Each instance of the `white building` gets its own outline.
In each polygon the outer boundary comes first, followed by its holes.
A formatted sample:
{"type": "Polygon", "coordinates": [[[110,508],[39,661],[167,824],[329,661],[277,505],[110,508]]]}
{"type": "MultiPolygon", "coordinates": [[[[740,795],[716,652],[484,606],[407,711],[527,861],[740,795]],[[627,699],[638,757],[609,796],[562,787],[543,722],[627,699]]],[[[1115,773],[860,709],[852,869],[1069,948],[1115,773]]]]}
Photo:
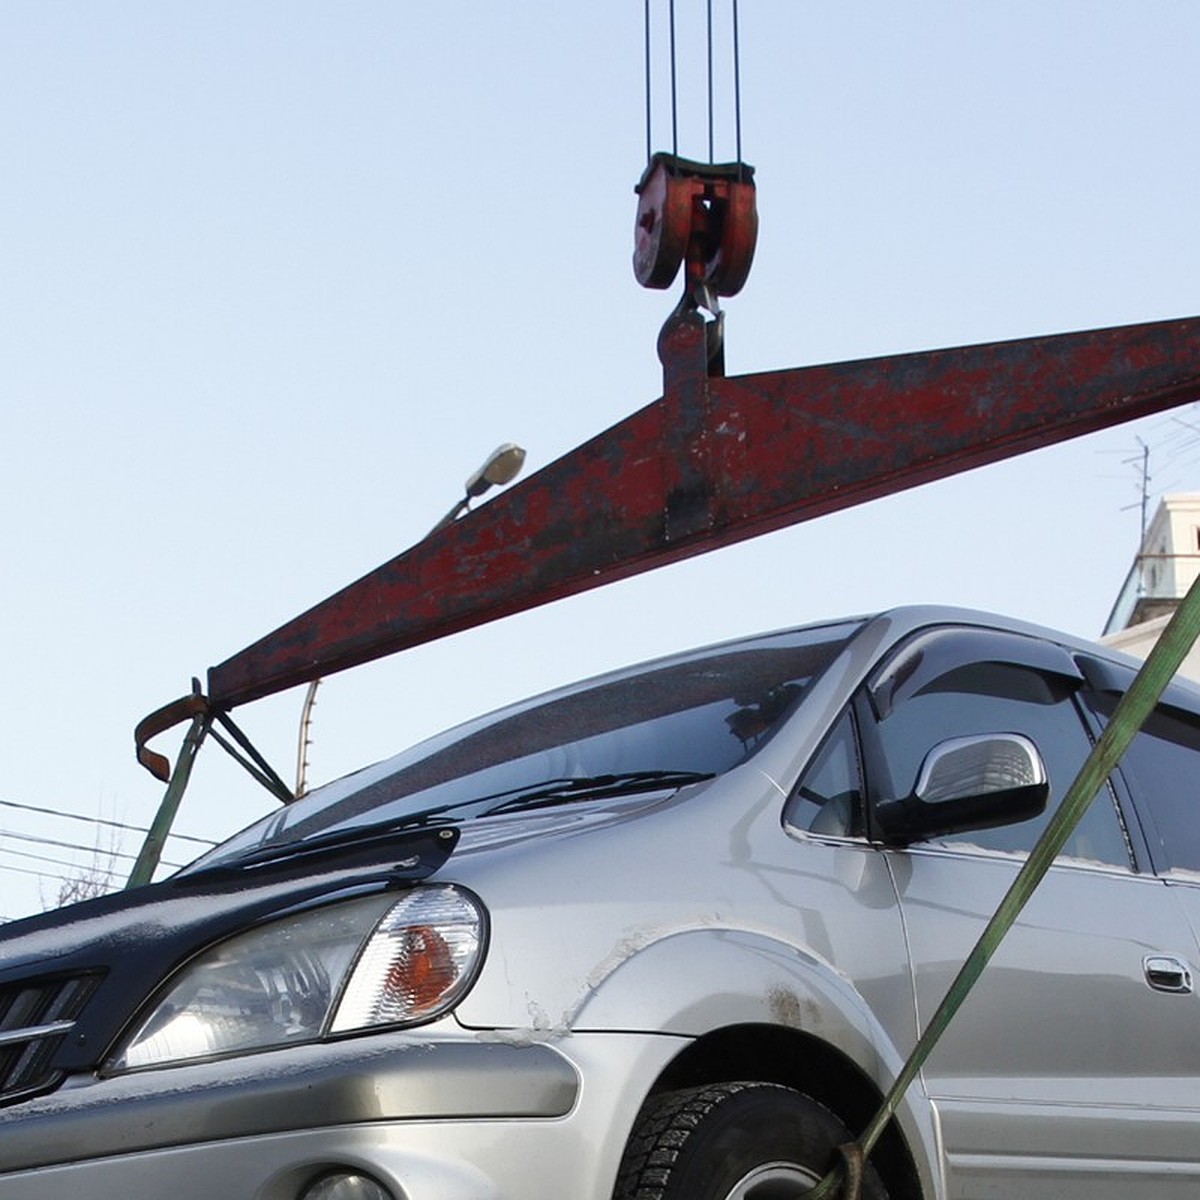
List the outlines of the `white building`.
{"type": "MultiPolygon", "coordinates": [[[[1110,614],[1101,641],[1141,658],[1145,657],[1200,571],[1200,491],[1164,496],[1147,529],[1143,542],[1110,614]]],[[[1200,647],[1194,647],[1180,669],[1181,674],[1200,681],[1200,647]]]]}

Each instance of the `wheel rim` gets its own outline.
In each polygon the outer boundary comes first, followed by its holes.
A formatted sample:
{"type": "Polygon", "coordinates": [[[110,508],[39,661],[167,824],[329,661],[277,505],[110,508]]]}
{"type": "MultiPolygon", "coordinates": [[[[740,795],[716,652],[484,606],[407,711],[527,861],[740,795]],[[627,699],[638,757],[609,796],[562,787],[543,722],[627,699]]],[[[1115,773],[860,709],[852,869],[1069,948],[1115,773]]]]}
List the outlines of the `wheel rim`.
{"type": "Polygon", "coordinates": [[[820,1176],[807,1168],[788,1162],[774,1162],[757,1167],[748,1173],[733,1186],[724,1200],[794,1200],[819,1182],[820,1176]]]}

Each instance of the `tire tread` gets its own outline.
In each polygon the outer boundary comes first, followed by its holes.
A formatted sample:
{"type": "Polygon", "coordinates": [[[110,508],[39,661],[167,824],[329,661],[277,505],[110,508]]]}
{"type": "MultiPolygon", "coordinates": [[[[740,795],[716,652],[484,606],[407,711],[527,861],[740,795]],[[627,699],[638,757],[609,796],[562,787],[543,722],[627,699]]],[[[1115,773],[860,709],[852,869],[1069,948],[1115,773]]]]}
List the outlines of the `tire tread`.
{"type": "Polygon", "coordinates": [[[614,1200],[660,1200],[678,1158],[691,1133],[698,1127],[712,1110],[733,1096],[750,1088],[778,1087],[782,1093],[791,1090],[778,1085],[744,1082],[730,1082],[665,1093],[648,1101],[636,1125],[621,1165],[614,1194],[614,1200]]]}

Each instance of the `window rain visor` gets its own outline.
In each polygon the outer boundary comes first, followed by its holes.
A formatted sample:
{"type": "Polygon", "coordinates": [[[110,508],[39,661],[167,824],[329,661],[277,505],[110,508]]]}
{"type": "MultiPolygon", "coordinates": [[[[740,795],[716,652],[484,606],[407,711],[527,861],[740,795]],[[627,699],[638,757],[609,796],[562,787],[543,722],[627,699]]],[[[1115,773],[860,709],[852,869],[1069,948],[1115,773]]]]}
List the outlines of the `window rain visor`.
{"type": "MultiPolygon", "coordinates": [[[[859,621],[777,633],[699,650],[607,675],[529,700],[436,736],[400,755],[316,790],[244,831],[193,864],[192,871],[235,860],[240,854],[362,828],[403,827],[405,823],[486,816],[499,802],[548,785],[613,778],[631,780],[633,790],[654,791],[654,773],[708,777],[738,767],[766,743],[814,682],[862,625],[859,621]]],[[[686,778],[657,785],[679,788],[686,778]]],[[[583,788],[573,798],[588,798],[583,788]]]]}

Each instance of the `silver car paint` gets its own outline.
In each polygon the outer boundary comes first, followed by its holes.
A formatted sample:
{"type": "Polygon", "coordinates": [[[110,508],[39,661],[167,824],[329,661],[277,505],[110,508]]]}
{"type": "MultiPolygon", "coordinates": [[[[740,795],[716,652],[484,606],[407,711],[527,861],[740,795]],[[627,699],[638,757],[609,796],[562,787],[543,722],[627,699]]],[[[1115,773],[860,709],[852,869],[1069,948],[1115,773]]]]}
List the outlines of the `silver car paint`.
{"type": "MultiPolygon", "coordinates": [[[[682,792],[490,820],[468,828],[440,879],[466,884],[484,899],[492,919],[491,944],[481,976],[452,1018],[404,1035],[408,1046],[466,1042],[551,1051],[576,1072],[580,1084],[568,1113],[494,1119],[463,1103],[456,1111],[384,1113],[370,1122],[351,1110],[330,1113],[325,1123],[238,1139],[203,1140],[203,1088],[193,1088],[194,1066],[152,1072],[165,1086],[196,1097],[197,1141],[126,1153],[116,1144],[87,1161],[42,1166],[35,1172],[7,1171],[0,1156],[0,1200],[50,1196],[95,1200],[170,1192],[179,1200],[221,1193],[265,1200],[291,1200],[304,1173],[322,1162],[358,1163],[391,1184],[405,1200],[500,1197],[608,1198],[622,1150],[641,1101],[673,1057],[694,1038],[735,1024],[762,1023],[801,1029],[837,1048],[883,1090],[894,1078],[931,1007],[1000,892],[960,880],[956,895],[934,873],[948,863],[975,879],[980,855],[921,851],[889,852],[855,839],[816,837],[781,826],[782,803],[835,718],[881,656],[915,630],[931,624],[998,624],[992,616],[941,609],[913,609],[877,617],[857,636],[776,737],[743,767],[682,792]],[[934,965],[910,977],[909,953],[934,965]]],[[[1018,1020],[1048,1065],[1056,1062],[1071,1020],[1029,1009],[1030,972],[1074,998],[1099,973],[1108,941],[1137,941],[1117,924],[1081,948],[1054,939],[1049,957],[993,972],[980,1011],[965,1007],[961,1024],[897,1113],[926,1197],[1073,1196],[1116,1196],[1104,1187],[1151,1180],[1155,1197],[1198,1194],[1200,1179],[1178,1146],[1196,1142],[1199,1066],[1189,1057],[1172,1083],[1163,1063],[1150,1064],[1128,1102],[1159,1104],[1137,1113],[1140,1145],[1113,1145],[1112,1130],[1129,1111],[1096,1112],[1084,1067],[1072,1077],[1073,1096],[1057,1094],[1059,1142],[1024,1162],[1012,1162],[1010,1145],[1044,1146],[1046,1109],[1035,1102],[1040,1075],[1026,1062],[1004,1076],[1005,1030],[1018,1020]],[[994,1078],[973,1078],[960,1063],[967,1046],[1025,1098],[1005,1108],[994,1078]],[[1063,1158],[1062,1131],[1074,1138],[1063,1158]]],[[[1162,883],[1136,880],[1164,938],[1146,951],[1170,947],[1196,959],[1195,940],[1162,883]]],[[[1089,892],[1109,874],[1091,867],[1055,867],[1046,893],[1052,912],[1058,892],[1089,892]]],[[[1188,996],[1173,1014],[1198,1046],[1196,997],[1188,996]]],[[[1031,909],[1026,931],[1042,937],[1054,923],[1031,909]]],[[[1012,861],[984,865],[989,877],[1011,874],[1012,861]]],[[[1002,627],[1039,636],[1045,631],[1006,621],[1002,627]]]]}

